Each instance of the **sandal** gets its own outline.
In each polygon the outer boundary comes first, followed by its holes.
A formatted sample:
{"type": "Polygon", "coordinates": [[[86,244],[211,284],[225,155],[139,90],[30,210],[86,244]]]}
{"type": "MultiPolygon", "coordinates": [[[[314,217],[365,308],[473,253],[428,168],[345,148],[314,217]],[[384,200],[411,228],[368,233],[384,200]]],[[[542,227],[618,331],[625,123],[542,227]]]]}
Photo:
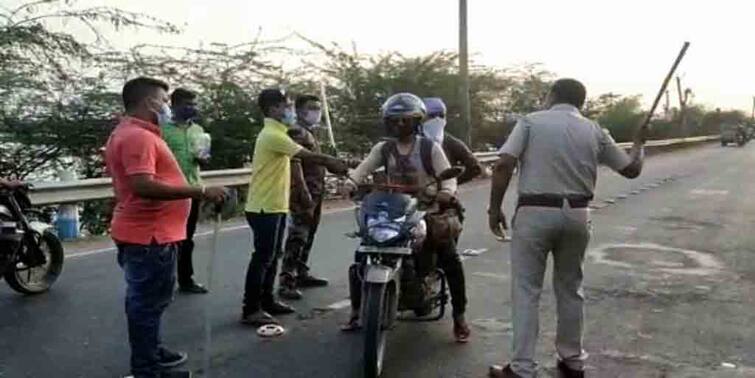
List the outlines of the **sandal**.
{"type": "Polygon", "coordinates": [[[359,316],[357,315],[352,315],[347,323],[342,324],[340,328],[342,332],[352,332],[357,331],[361,329],[361,325],[359,321],[359,316]]]}
{"type": "Polygon", "coordinates": [[[457,343],[467,343],[471,335],[471,331],[465,321],[456,322],[455,320],[453,330],[454,336],[457,343]]]}

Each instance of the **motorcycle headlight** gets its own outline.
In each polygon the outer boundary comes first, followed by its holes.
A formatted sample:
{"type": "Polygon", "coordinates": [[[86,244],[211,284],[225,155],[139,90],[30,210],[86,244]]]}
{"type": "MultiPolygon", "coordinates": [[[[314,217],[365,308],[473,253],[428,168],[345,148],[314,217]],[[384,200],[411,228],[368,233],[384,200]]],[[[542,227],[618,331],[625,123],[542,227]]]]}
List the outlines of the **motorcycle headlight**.
{"type": "Polygon", "coordinates": [[[373,227],[369,229],[368,234],[372,239],[379,243],[383,243],[395,238],[399,235],[399,231],[393,228],[389,227],[373,227]]]}
{"type": "Polygon", "coordinates": [[[405,215],[396,219],[390,220],[386,213],[382,212],[375,216],[371,216],[367,218],[367,232],[369,237],[379,243],[383,243],[399,236],[402,224],[406,219],[405,215]]]}

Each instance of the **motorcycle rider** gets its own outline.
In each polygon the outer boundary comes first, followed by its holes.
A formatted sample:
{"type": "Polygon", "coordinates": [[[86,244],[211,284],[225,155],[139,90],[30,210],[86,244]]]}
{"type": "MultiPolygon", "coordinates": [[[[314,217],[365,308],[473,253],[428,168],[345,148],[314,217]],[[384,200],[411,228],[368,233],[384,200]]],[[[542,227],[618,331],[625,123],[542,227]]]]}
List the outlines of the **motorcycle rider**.
{"type": "MultiPolygon", "coordinates": [[[[474,179],[482,173],[482,168],[479,162],[470,149],[463,141],[444,131],[447,124],[447,108],[443,100],[438,97],[429,97],[423,99],[427,111],[427,115],[426,119],[423,123],[422,130],[424,136],[431,139],[442,147],[445,154],[452,166],[464,166],[464,172],[457,179],[457,185],[462,185],[474,179]]],[[[502,241],[510,241],[511,238],[507,235],[508,227],[505,221],[501,224],[505,227],[502,241]]]]}
{"type": "Polygon", "coordinates": [[[447,124],[447,120],[446,116],[447,108],[443,100],[438,97],[429,97],[423,99],[427,112],[427,116],[422,128],[424,136],[431,139],[442,147],[447,158],[452,166],[462,165],[465,170],[457,179],[457,184],[461,185],[474,179],[482,173],[482,168],[473,153],[463,141],[444,131],[447,124]]]}
{"type": "MultiPolygon", "coordinates": [[[[381,167],[385,167],[387,180],[395,184],[424,186],[435,181],[435,175],[451,167],[442,149],[439,145],[420,135],[421,125],[427,114],[425,106],[420,98],[410,93],[401,93],[391,96],[382,107],[382,117],[389,139],[374,146],[369,155],[351,174],[351,179],[359,184],[371,173],[381,167]]],[[[436,198],[439,205],[447,210],[440,216],[427,218],[429,235],[433,229],[456,225],[454,232],[427,238],[422,246],[423,250],[437,253],[439,267],[444,270],[448,280],[451,295],[453,311],[453,334],[458,343],[468,342],[470,330],[465,320],[466,296],[464,273],[461,260],[456,251],[455,240],[461,227],[453,205],[458,204],[455,198],[456,192],[456,178],[440,182],[441,189],[436,198]],[[447,221],[446,225],[439,224],[447,221]]],[[[344,332],[359,329],[359,313],[361,302],[361,284],[355,264],[349,271],[349,281],[352,310],[349,322],[341,327],[344,332]]],[[[350,183],[345,188],[347,192],[355,189],[354,184],[350,183]]]]}

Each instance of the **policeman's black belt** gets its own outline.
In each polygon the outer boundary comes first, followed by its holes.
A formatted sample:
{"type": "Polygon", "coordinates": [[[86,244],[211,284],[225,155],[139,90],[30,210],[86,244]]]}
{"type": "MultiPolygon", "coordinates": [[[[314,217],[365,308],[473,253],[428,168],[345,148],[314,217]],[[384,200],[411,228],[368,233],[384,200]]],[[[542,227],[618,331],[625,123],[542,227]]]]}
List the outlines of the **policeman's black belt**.
{"type": "Polygon", "coordinates": [[[525,195],[519,197],[517,208],[524,206],[561,208],[564,204],[564,201],[568,201],[570,208],[587,208],[592,198],[588,196],[566,196],[542,194],[544,195],[525,195]]]}

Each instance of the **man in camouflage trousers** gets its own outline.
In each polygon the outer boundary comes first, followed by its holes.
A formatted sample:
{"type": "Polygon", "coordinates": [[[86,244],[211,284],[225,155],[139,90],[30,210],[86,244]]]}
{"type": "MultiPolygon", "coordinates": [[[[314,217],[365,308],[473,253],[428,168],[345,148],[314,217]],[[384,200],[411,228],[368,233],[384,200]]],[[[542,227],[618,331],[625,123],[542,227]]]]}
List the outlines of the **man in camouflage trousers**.
{"type": "MultiPolygon", "coordinates": [[[[299,288],[327,286],[328,280],[316,277],[309,273],[308,259],[320,220],[322,205],[325,194],[325,179],[326,171],[324,167],[301,161],[297,159],[291,159],[292,189],[290,201],[290,213],[288,235],[285,246],[283,265],[279,283],[279,297],[291,300],[297,300],[302,298],[302,294],[299,288]]],[[[296,143],[313,152],[321,153],[320,145],[313,131],[319,123],[322,115],[320,98],[310,95],[300,95],[295,102],[297,117],[296,124],[289,129],[289,135],[296,143]]]]}

